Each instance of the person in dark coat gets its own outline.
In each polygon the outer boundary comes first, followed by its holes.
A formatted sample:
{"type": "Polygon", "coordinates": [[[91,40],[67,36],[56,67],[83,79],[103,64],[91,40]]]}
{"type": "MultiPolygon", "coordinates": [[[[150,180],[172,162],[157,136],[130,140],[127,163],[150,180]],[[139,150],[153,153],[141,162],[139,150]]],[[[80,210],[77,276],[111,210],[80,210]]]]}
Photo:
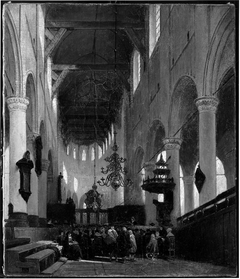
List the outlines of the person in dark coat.
{"type": "Polygon", "coordinates": [[[122,258],[123,262],[124,262],[126,257],[128,254],[128,252],[131,247],[130,238],[128,233],[126,227],[123,227],[122,230],[118,236],[117,240],[118,248],[118,257],[122,258]]]}

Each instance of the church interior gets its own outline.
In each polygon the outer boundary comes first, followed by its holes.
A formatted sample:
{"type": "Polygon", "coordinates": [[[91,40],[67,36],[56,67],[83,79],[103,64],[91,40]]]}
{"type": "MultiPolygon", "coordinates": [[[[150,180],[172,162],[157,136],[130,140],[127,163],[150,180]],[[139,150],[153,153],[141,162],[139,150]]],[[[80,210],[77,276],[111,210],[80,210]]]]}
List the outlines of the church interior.
{"type": "Polygon", "coordinates": [[[57,252],[52,247],[60,230],[65,229],[75,231],[113,226],[117,228],[127,227],[132,230],[170,230],[174,236],[174,258],[237,268],[238,258],[236,187],[237,180],[236,125],[236,4],[129,3],[8,3],[3,6],[3,79],[1,135],[1,186],[4,272],[8,274],[33,274],[40,277],[47,268],[57,264],[57,252]]]}

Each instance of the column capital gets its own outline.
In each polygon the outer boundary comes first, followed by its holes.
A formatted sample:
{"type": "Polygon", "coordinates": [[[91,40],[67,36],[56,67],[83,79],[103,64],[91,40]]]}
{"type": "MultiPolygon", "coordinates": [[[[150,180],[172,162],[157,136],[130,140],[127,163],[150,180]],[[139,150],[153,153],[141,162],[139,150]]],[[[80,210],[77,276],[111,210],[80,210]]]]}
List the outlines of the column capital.
{"type": "Polygon", "coordinates": [[[203,96],[205,97],[200,97],[196,99],[195,98],[195,103],[199,111],[199,113],[207,111],[213,111],[215,113],[219,102],[217,98],[213,96],[203,96]]]}
{"type": "Polygon", "coordinates": [[[9,97],[7,100],[8,107],[10,111],[21,111],[25,112],[27,109],[27,105],[29,104],[29,100],[26,98],[14,96],[15,97],[9,97]]]}
{"type": "Polygon", "coordinates": [[[171,138],[165,138],[163,141],[165,149],[165,150],[169,150],[178,149],[179,151],[182,141],[180,138],[173,138],[169,137],[171,138]]]}
{"type": "Polygon", "coordinates": [[[48,170],[48,166],[49,168],[50,161],[46,159],[42,159],[42,171],[43,171],[47,172],[48,170]]]}
{"type": "Polygon", "coordinates": [[[152,171],[152,169],[153,171],[155,167],[155,163],[153,162],[152,162],[148,161],[150,162],[145,162],[143,165],[144,169],[148,172],[152,171]]]}

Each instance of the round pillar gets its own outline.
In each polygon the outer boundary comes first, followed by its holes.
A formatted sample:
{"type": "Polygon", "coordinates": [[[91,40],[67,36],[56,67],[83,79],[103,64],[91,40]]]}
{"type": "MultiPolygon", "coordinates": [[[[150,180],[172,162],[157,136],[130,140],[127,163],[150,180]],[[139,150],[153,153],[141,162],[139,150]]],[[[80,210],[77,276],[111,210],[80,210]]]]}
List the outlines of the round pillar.
{"type": "Polygon", "coordinates": [[[169,176],[174,178],[175,185],[176,184],[173,191],[173,209],[171,213],[171,220],[173,225],[176,225],[176,218],[180,217],[181,213],[180,202],[180,177],[179,156],[179,152],[182,141],[181,139],[177,138],[167,138],[163,140],[164,146],[167,153],[167,159],[168,159],[170,155],[171,157],[168,162],[170,171],[171,171],[169,176]]]}
{"type": "Polygon", "coordinates": [[[218,103],[218,99],[212,96],[205,96],[205,97],[196,98],[195,102],[199,112],[199,161],[201,170],[205,174],[206,178],[203,186],[199,196],[199,204],[201,205],[212,199],[216,197],[216,111],[218,103]]]}
{"type": "MultiPolygon", "coordinates": [[[[28,218],[30,228],[31,227],[38,227],[39,216],[38,215],[38,179],[35,171],[33,169],[31,177],[31,190],[32,194],[29,198],[27,206],[28,218]]],[[[27,134],[27,149],[30,151],[32,158],[31,158],[35,165],[36,152],[35,147],[35,140],[38,135],[39,137],[39,134],[32,132],[27,134]]]]}
{"type": "Polygon", "coordinates": [[[28,226],[27,219],[27,204],[19,192],[20,186],[20,176],[18,167],[16,166],[16,162],[23,158],[23,155],[26,151],[26,112],[29,102],[26,98],[20,97],[9,97],[7,100],[9,110],[10,122],[9,148],[9,170],[10,174],[9,179],[9,186],[5,184],[5,187],[9,187],[9,204],[11,204],[12,209],[9,213],[9,219],[13,219],[13,226],[28,226]]]}
{"type": "Polygon", "coordinates": [[[39,226],[44,227],[47,225],[47,173],[50,162],[46,159],[42,159],[42,173],[40,177],[39,178],[38,197],[39,204],[38,208],[39,218],[39,226]]]}
{"type": "MultiPolygon", "coordinates": [[[[156,224],[157,220],[157,211],[156,207],[153,203],[153,200],[158,198],[156,197],[159,195],[152,193],[147,192],[149,191],[145,191],[145,205],[146,221],[146,225],[148,225],[151,223],[152,223],[156,224]]],[[[153,178],[154,174],[153,171],[155,168],[155,163],[151,162],[145,162],[143,168],[144,166],[145,172],[145,179],[149,178],[153,178]]]]}
{"type": "Polygon", "coordinates": [[[193,210],[194,208],[194,194],[193,190],[194,184],[193,186],[194,181],[194,177],[192,176],[185,176],[183,177],[184,185],[184,203],[185,213],[187,213],[193,210]]]}

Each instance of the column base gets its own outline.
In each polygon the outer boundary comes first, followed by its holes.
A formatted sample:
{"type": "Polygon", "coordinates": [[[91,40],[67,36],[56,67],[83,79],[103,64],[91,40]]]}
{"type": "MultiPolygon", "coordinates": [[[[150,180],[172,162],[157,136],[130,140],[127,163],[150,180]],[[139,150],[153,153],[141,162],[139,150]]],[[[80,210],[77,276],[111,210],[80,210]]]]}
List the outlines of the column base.
{"type": "Polygon", "coordinates": [[[30,228],[31,227],[38,227],[39,225],[39,216],[35,215],[28,215],[28,220],[30,228]]]}
{"type": "Polygon", "coordinates": [[[8,227],[29,227],[28,219],[28,215],[27,213],[19,212],[14,212],[10,214],[9,215],[9,219],[5,220],[7,221],[5,226],[8,227]]]}
{"type": "Polygon", "coordinates": [[[39,227],[47,227],[47,219],[45,218],[40,218],[39,216],[39,227]]]}

